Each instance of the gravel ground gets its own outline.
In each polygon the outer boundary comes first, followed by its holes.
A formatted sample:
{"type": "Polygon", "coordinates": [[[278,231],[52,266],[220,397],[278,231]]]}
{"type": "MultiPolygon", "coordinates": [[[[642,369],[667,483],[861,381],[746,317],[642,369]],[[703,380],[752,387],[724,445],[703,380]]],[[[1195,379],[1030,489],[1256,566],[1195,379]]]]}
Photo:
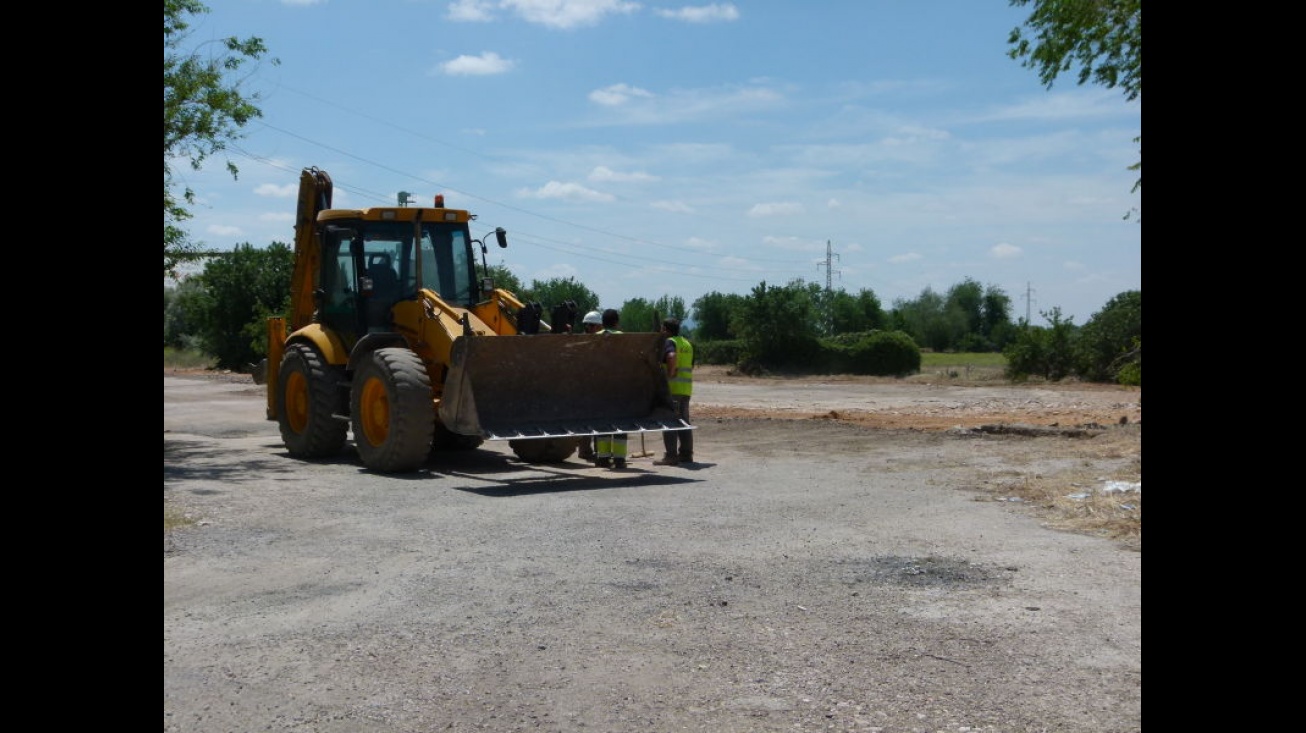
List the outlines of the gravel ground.
{"type": "MultiPolygon", "coordinates": [[[[263,392],[245,378],[165,372],[165,512],[184,513],[195,523],[165,533],[164,730],[185,733],[231,731],[406,732],[429,731],[803,731],[1111,733],[1141,730],[1141,551],[1108,540],[1053,530],[980,488],[1089,465],[1106,477],[1141,463],[1141,391],[1117,389],[939,385],[873,380],[748,380],[705,371],[696,385],[696,465],[653,467],[651,455],[634,458],[626,471],[603,471],[576,460],[548,466],[521,465],[502,442],[435,457],[415,475],[371,474],[348,452],[332,461],[302,462],[286,457],[274,423],[264,419],[263,392]],[[1110,424],[1106,434],[1132,448],[1100,450],[1091,438],[988,434],[956,429],[972,419],[1049,425],[1110,424]]],[[[631,437],[632,451],[658,452],[659,438],[631,437]]]]}

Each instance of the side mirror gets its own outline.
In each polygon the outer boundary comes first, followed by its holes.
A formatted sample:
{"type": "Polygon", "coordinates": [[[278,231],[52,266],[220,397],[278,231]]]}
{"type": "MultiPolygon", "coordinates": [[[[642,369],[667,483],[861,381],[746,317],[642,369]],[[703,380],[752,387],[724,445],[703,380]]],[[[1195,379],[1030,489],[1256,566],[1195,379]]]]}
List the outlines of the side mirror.
{"type": "Polygon", "coordinates": [[[495,233],[498,244],[501,248],[507,248],[506,231],[503,227],[496,227],[495,233]]]}

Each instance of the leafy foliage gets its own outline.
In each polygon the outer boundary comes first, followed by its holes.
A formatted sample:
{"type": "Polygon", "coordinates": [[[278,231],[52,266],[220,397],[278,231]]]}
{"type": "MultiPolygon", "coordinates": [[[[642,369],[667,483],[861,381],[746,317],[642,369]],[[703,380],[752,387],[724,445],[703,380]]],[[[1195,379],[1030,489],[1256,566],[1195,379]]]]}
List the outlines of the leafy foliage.
{"type": "Polygon", "coordinates": [[[769,286],[764,281],[754,288],[742,306],[740,317],[734,324],[745,346],[745,360],[785,367],[790,367],[812,362],[819,351],[817,322],[814,316],[814,306],[809,293],[801,280],[796,280],[783,287],[769,286]]]}
{"type": "Polygon", "coordinates": [[[843,333],[871,331],[885,328],[887,320],[879,299],[871,290],[862,289],[855,296],[842,290],[833,291],[828,304],[831,327],[830,335],[843,333]]]}
{"type": "Polygon", "coordinates": [[[543,281],[533,280],[525,290],[524,296],[519,292],[519,298],[525,302],[537,302],[541,304],[544,313],[548,314],[556,307],[561,306],[569,301],[575,303],[578,318],[588,311],[598,309],[599,301],[597,294],[571,276],[565,278],[557,277],[543,281]]]}
{"type": "MultiPolygon", "coordinates": [[[[1041,82],[1049,89],[1060,75],[1078,65],[1078,84],[1093,83],[1109,88],[1120,86],[1130,101],[1141,97],[1141,0],[1009,0],[1012,7],[1034,6],[1031,14],[1024,24],[1025,30],[1019,27],[1012,30],[1008,39],[1010,57],[1021,61],[1023,67],[1035,69],[1041,82]]],[[[1141,171],[1141,135],[1133,141],[1140,144],[1139,160],[1129,170],[1141,171]]],[[[1141,188],[1141,173],[1134,186],[1135,191],[1141,188]]]]}
{"type": "Polygon", "coordinates": [[[1089,381],[1141,385],[1141,291],[1126,291],[1114,297],[1082,327],[1075,327],[1071,319],[1062,319],[1059,307],[1042,314],[1050,323],[1047,328],[1033,327],[1022,321],[1016,338],[1003,352],[1007,360],[1006,377],[1017,381],[1036,376],[1055,381],[1072,376],[1089,381]]]}
{"type": "Polygon", "coordinates": [[[1039,376],[1050,381],[1058,381],[1071,375],[1074,370],[1074,348],[1078,330],[1073,323],[1073,319],[1063,319],[1058,306],[1041,315],[1050,322],[1048,327],[1034,327],[1022,321],[1022,328],[1015,340],[1004,352],[1007,362],[1006,376],[1014,381],[1023,381],[1032,376],[1039,376]]]}
{"type": "Polygon", "coordinates": [[[1081,328],[1077,345],[1077,372],[1085,379],[1102,382],[1119,381],[1120,372],[1130,365],[1137,365],[1126,373],[1126,378],[1141,384],[1141,291],[1127,291],[1114,297],[1081,328]]]}
{"type": "Polygon", "coordinates": [[[731,322],[735,315],[740,311],[746,297],[738,294],[723,294],[715,291],[699,297],[693,304],[696,337],[700,340],[733,340],[738,336],[731,322]]]}
{"type": "MultiPolygon", "coordinates": [[[[259,94],[245,94],[240,87],[244,79],[232,79],[246,62],[261,59],[268,51],[259,37],[238,38],[231,37],[220,40],[218,52],[181,48],[188,38],[189,17],[210,11],[199,0],[164,0],[164,65],[163,69],[164,111],[163,159],[164,197],[164,274],[176,278],[178,265],[202,255],[181,224],[192,216],[188,207],[194,203],[195,193],[187,186],[177,197],[172,165],[174,160],[188,162],[192,169],[200,170],[207,158],[225,150],[228,144],[240,137],[242,128],[251,120],[263,114],[257,105],[259,94]]],[[[226,167],[233,177],[238,175],[238,168],[228,160],[226,167]]]]}
{"type": "Polygon", "coordinates": [[[204,351],[216,357],[218,368],[238,370],[266,356],[266,321],[269,316],[284,314],[289,304],[290,283],[294,257],[292,249],[284,243],[275,242],[266,249],[257,249],[247,243],[237,245],[232,253],[211,260],[201,275],[190,278],[198,281],[198,292],[187,299],[188,309],[186,315],[196,326],[199,343],[204,351]]]}
{"type": "Polygon", "coordinates": [[[199,278],[191,277],[181,281],[176,288],[164,288],[164,346],[179,350],[201,350],[198,334],[200,330],[198,320],[202,308],[200,304],[205,294],[199,278]]]}
{"type": "MultiPolygon", "coordinates": [[[[620,306],[622,331],[654,331],[666,315],[692,321],[696,357],[703,364],[733,364],[751,374],[773,369],[795,372],[899,375],[920,371],[922,342],[934,352],[1002,353],[1007,366],[1004,374],[1014,381],[1036,376],[1051,380],[1071,377],[1141,385],[1141,291],[1130,291],[1116,296],[1081,329],[1061,316],[1059,308],[1043,314],[1051,323],[1047,328],[1009,322],[1010,300],[997,286],[983,287],[968,278],[941,295],[927,287],[916,300],[899,300],[887,314],[872,291],[864,290],[854,296],[841,290],[829,293],[798,278],[781,287],[761,283],[748,295],[710,293],[699,298],[690,312],[681,297],[631,298],[620,306]],[[879,326],[822,336],[822,307],[840,324],[883,323],[879,326]]],[[[202,274],[186,279],[175,289],[165,288],[165,348],[198,349],[218,359],[220,368],[239,369],[263,356],[266,349],[266,317],[285,312],[294,254],[286,244],[276,243],[264,251],[245,244],[211,262],[202,274]]],[[[509,270],[497,265],[487,269],[497,285],[515,293],[526,302],[538,302],[549,317],[553,308],[569,300],[576,302],[576,319],[587,310],[603,309],[596,294],[572,277],[535,281],[526,289],[509,270]]]]}
{"type": "MultiPolygon", "coordinates": [[[[656,301],[651,302],[642,298],[636,298],[625,301],[620,309],[622,330],[633,332],[655,332],[660,330],[662,319],[668,317],[683,319],[687,316],[683,298],[664,295],[656,301]]],[[[688,338],[693,335],[686,329],[680,334],[688,338]]]]}
{"type": "Polygon", "coordinates": [[[501,265],[489,265],[485,276],[490,277],[495,287],[509,291],[520,298],[524,296],[525,288],[521,280],[509,269],[505,266],[501,265]]]}
{"type": "Polygon", "coordinates": [[[907,334],[897,331],[875,331],[858,334],[846,334],[823,341],[823,345],[835,353],[830,371],[844,373],[884,376],[903,376],[920,371],[922,357],[919,347],[907,334]]]}

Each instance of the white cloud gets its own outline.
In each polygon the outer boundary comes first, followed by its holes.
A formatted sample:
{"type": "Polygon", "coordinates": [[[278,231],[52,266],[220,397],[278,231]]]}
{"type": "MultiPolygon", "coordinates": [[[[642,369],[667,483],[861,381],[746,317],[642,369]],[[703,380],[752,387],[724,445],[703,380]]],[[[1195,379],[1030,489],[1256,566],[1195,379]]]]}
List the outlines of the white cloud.
{"type": "Polygon", "coordinates": [[[1008,259],[1020,256],[1024,252],[1020,247],[1006,243],[1000,243],[989,250],[990,256],[999,259],[1008,259]]]}
{"type": "Polygon", "coordinates": [[[519,189],[517,195],[525,198],[546,199],[556,199],[574,201],[606,202],[616,200],[613,195],[590,189],[575,183],[566,183],[555,181],[550,181],[543,186],[535,190],[525,189],[519,189]]]}
{"type": "MultiPolygon", "coordinates": [[[[621,111],[620,122],[624,124],[671,124],[689,121],[731,117],[774,110],[784,105],[785,97],[781,91],[769,87],[757,86],[676,90],[660,95],[622,83],[591,92],[589,98],[592,102],[621,111]]],[[[614,120],[606,119],[598,124],[608,124],[614,120]]]]}
{"type": "Polygon", "coordinates": [[[542,281],[546,281],[554,279],[558,279],[577,278],[579,274],[577,268],[570,264],[563,262],[559,262],[537,270],[533,274],[532,279],[542,281]]]}
{"type": "Polygon", "coordinates": [[[1136,102],[1121,103],[1123,99],[1120,93],[1110,90],[1089,89],[1070,92],[1050,93],[1033,96],[1021,102],[996,108],[976,117],[974,121],[986,122],[1024,120],[1065,120],[1096,118],[1137,114],[1133,106],[1136,102]]]}
{"type": "Polygon", "coordinates": [[[266,212],[258,215],[258,220],[263,222],[278,223],[288,223],[294,225],[295,214],[291,212],[266,212]]]}
{"type": "Polygon", "coordinates": [[[637,97],[646,98],[652,98],[654,95],[646,90],[620,83],[597,90],[591,92],[588,97],[592,102],[605,106],[620,106],[637,97]]]}
{"type": "Polygon", "coordinates": [[[890,262],[896,264],[903,264],[922,259],[920,254],[912,252],[892,256],[887,260],[890,262]]]}
{"type": "Polygon", "coordinates": [[[654,11],[660,17],[694,23],[705,23],[721,21],[733,21],[738,19],[740,15],[736,7],[731,3],[719,4],[714,3],[706,6],[685,6],[675,10],[663,9],[658,9],[654,11]]]}
{"type": "Polygon", "coordinates": [[[298,190],[298,184],[277,185],[273,184],[261,184],[254,189],[255,195],[278,198],[287,198],[296,197],[298,190]]]}
{"type": "Polygon", "coordinates": [[[228,237],[240,236],[243,230],[240,227],[227,225],[215,225],[207,226],[206,232],[214,235],[228,237]]]}
{"type": "Polygon", "coordinates": [[[842,205],[840,201],[836,198],[832,198],[827,201],[826,206],[827,209],[832,210],[839,209],[842,205]]]}
{"type": "Polygon", "coordinates": [[[825,244],[824,240],[819,242],[795,236],[780,236],[768,235],[762,237],[762,242],[768,246],[785,251],[806,253],[818,251],[824,251],[825,244]]]}
{"type": "Polygon", "coordinates": [[[630,172],[620,172],[614,171],[604,166],[597,166],[589,173],[588,180],[599,182],[650,182],[658,180],[658,178],[642,171],[630,172]]]}
{"type": "Polygon", "coordinates": [[[307,6],[319,4],[326,1],[324,0],[282,0],[282,5],[299,6],[307,6]]]}
{"type": "Polygon", "coordinates": [[[639,3],[620,0],[501,0],[500,6],[512,10],[525,21],[561,29],[595,25],[608,15],[633,13],[641,7],[639,3]]]}
{"type": "Polygon", "coordinates": [[[736,257],[723,257],[718,260],[719,267],[723,269],[754,271],[763,269],[758,264],[748,259],[736,257]]]}
{"type": "Polygon", "coordinates": [[[448,5],[447,19],[457,22],[486,22],[494,19],[493,12],[496,3],[485,0],[456,0],[448,5]]]}
{"type": "Polygon", "coordinates": [[[748,216],[753,217],[782,216],[802,215],[805,211],[804,207],[800,204],[789,202],[780,202],[778,203],[763,203],[753,205],[748,212],[748,216]]]}
{"type": "Polygon", "coordinates": [[[439,68],[440,72],[450,76],[481,76],[505,73],[511,70],[515,65],[513,61],[501,58],[496,52],[486,52],[478,56],[461,55],[454,59],[440,64],[439,68]]]}
{"type": "Polygon", "coordinates": [[[656,201],[649,204],[652,208],[673,213],[679,213],[690,214],[694,213],[694,209],[687,204],[681,201],[656,201]]]}

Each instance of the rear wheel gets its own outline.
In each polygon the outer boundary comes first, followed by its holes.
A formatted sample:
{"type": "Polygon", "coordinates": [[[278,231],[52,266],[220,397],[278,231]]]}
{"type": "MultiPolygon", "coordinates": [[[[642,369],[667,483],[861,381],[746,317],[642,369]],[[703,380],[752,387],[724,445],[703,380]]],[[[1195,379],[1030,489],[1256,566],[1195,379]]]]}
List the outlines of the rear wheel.
{"type": "Polygon", "coordinates": [[[564,461],[576,451],[580,442],[578,438],[547,438],[545,439],[515,440],[509,441],[509,445],[518,458],[529,463],[547,463],[564,461]]]}
{"type": "Polygon", "coordinates": [[[366,357],[356,371],[351,392],[351,409],[353,437],[362,462],[369,468],[383,472],[401,472],[415,470],[423,464],[431,450],[437,418],[432,397],[431,383],[422,360],[411,350],[404,348],[381,348],[366,357]]]}
{"type": "Polygon", "coordinates": [[[281,435],[290,455],[299,458],[320,458],[340,454],[346,439],[348,423],[332,415],[342,413],[341,394],[338,385],[342,377],[341,369],[327,364],[315,348],[306,344],[292,344],[287,347],[279,368],[276,413],[281,435]]]}

